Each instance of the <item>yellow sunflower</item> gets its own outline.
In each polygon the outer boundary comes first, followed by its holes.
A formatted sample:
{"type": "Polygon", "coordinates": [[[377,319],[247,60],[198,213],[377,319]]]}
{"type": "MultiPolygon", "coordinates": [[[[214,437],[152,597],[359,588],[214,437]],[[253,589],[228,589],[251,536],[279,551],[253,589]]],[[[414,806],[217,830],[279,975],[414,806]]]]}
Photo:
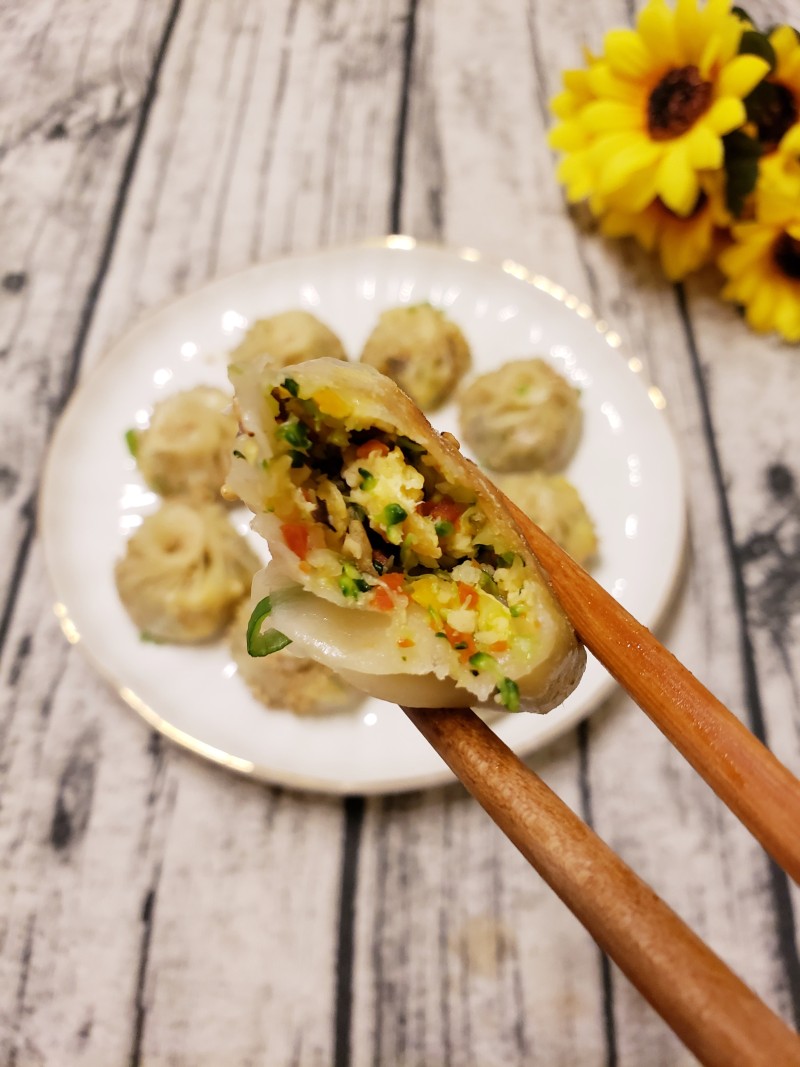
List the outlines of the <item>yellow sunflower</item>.
{"type": "MultiPolygon", "coordinates": [[[[685,217],[692,213],[700,192],[698,172],[719,169],[723,163],[722,135],[742,126],[746,118],[743,100],[770,70],[767,61],[754,55],[737,55],[744,24],[732,13],[730,0],[709,0],[701,9],[696,0],[678,0],[674,12],[661,0],[651,0],[639,13],[635,30],[614,30],[605,35],[603,55],[587,68],[584,103],[573,97],[574,113],[552,131],[551,145],[576,156],[570,189],[591,189],[597,206],[622,206],[636,213],[658,197],[674,214],[685,217]]],[[[566,159],[560,174],[570,169],[566,159]]]]}
{"type": "Polygon", "coordinates": [[[672,281],[678,281],[713,260],[717,252],[722,229],[730,224],[730,216],[724,204],[723,172],[700,174],[701,190],[693,210],[686,216],[679,216],[657,198],[641,212],[634,212],[611,208],[599,219],[602,233],[610,237],[632,237],[648,252],[657,251],[665,275],[672,281]]]}
{"type": "Polygon", "coordinates": [[[734,226],[731,231],[734,243],[719,255],[718,263],[728,280],[722,294],[724,298],[743,306],[746,318],[751,327],[760,332],[776,330],[788,341],[800,341],[800,194],[800,186],[789,196],[782,195],[774,186],[766,185],[757,190],[754,221],[734,226]]]}
{"type": "Polygon", "coordinates": [[[759,87],[758,94],[762,101],[754,131],[762,145],[763,154],[760,161],[760,170],[768,182],[783,189],[786,196],[791,194],[792,185],[800,180],[800,41],[791,26],[780,26],[770,34],[769,40],[776,54],[776,67],[767,77],[763,86],[759,87]]]}

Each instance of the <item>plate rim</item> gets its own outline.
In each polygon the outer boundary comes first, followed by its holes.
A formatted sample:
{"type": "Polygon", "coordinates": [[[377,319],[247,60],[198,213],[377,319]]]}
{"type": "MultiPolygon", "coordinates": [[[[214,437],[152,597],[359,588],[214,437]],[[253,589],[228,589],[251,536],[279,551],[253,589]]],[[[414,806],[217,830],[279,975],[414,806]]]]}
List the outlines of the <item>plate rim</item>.
{"type": "MultiPolygon", "coordinates": [[[[350,243],[337,244],[275,256],[230,273],[209,279],[195,289],[165,299],[148,308],[105,344],[86,374],[91,378],[122,343],[168,310],[198,297],[206,290],[222,283],[230,283],[277,263],[370,250],[404,253],[425,250],[444,254],[464,263],[480,263],[531,285],[589,323],[608,346],[618,351],[629,369],[644,385],[647,399],[662,422],[675,453],[679,529],[672,572],[653,611],[650,629],[659,627],[676,594],[686,552],[687,522],[686,478],[675,434],[665,414],[668,402],[637,356],[627,355],[621,335],[585,301],[545,275],[509,258],[498,260],[468,245],[452,246],[434,241],[420,240],[408,234],[394,233],[350,243]]],[[[83,656],[116,696],[151,728],[178,747],[206,761],[263,784],[331,796],[362,796],[391,795],[451,785],[459,781],[443,760],[440,770],[395,779],[376,779],[365,782],[336,781],[265,766],[227,752],[196,737],[168,721],[103,665],[82,639],[66,604],[55,598],[51,608],[69,645],[79,645],[83,656]]],[[[42,543],[44,565],[51,592],[57,599],[58,591],[44,527],[45,500],[52,475],[58,437],[86,383],[82,374],[58,417],[48,444],[37,494],[36,532],[42,543]]],[[[513,751],[521,758],[548,747],[598,709],[619,686],[607,673],[593,702],[587,708],[578,708],[554,724],[554,730],[531,745],[513,746],[513,751]]]]}

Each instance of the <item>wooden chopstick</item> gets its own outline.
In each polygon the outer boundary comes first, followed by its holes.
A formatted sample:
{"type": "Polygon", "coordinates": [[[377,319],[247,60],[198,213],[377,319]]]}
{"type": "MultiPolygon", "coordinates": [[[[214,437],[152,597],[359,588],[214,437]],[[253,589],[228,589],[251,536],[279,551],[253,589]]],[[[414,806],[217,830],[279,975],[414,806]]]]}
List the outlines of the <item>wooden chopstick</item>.
{"type": "Polygon", "coordinates": [[[800,884],[800,782],[730,711],[578,564],[506,497],[505,503],[548,576],[553,588],[581,640],[792,879],[800,884]]]}
{"type": "Polygon", "coordinates": [[[407,715],[486,811],[701,1062],[712,1067],[800,1067],[800,1040],[683,922],[680,918],[607,846],[469,709],[404,709],[407,715]]]}

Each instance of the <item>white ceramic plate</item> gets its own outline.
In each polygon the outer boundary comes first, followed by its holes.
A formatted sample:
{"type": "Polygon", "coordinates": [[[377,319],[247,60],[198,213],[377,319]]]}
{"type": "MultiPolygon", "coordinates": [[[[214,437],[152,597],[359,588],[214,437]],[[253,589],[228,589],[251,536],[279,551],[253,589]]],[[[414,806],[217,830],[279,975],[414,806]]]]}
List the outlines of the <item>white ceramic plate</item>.
{"type": "MultiPolygon", "coordinates": [[[[352,713],[311,719],[264,708],[250,697],[223,644],[194,648],[143,643],[114,590],[113,567],[131,530],[158,502],[145,488],[123,441],[126,428],[145,425],[153,404],[164,395],[205,382],[227,388],[226,354],[253,319],[300,306],[329,323],[355,359],[381,310],[394,305],[427,301],[445,310],[461,326],[472,347],[475,369],[482,372],[516,356],[542,355],[581,389],[585,433],[567,473],[579,489],[600,533],[601,557],[592,569],[596,578],[644,624],[653,626],[669,596],[678,569],[684,535],[684,499],[677,450],[665,418],[662,394],[642,381],[638,360],[622,356],[619,338],[584,305],[560,287],[512,262],[490,266],[469,249],[459,253],[417,245],[410,238],[392,237],[374,245],[276,261],[217,282],[154,313],[117,343],[78,389],[53,438],[43,482],[40,517],[46,559],[57,599],[56,610],[69,640],[80,642],[98,669],[152,726],[191,750],[234,769],[279,784],[338,793],[390,792],[446,782],[452,775],[396,706],[368,698],[352,713]]],[[[596,707],[614,684],[591,657],[583,680],[566,704],[545,716],[501,715],[494,728],[517,752],[526,754],[554,739],[596,707]]],[[[459,433],[453,404],[434,416],[437,427],[459,433]]],[[[240,529],[248,526],[245,512],[234,513],[240,529]]]]}

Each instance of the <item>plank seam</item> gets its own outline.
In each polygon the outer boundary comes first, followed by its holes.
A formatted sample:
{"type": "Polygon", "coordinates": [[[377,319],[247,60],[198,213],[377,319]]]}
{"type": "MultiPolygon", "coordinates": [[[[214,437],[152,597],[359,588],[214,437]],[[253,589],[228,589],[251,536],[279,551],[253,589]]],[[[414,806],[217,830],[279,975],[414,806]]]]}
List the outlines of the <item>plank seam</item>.
{"type": "Polygon", "coordinates": [[[405,156],[409,110],[410,87],[416,32],[417,0],[410,0],[403,49],[403,61],[399,107],[395,139],[393,170],[393,190],[390,208],[389,227],[391,233],[401,233],[402,202],[405,171],[405,156]]]}
{"type": "MultiPolygon", "coordinates": [[[[618,1059],[616,1026],[614,1010],[615,989],[613,981],[613,973],[609,957],[598,947],[601,982],[603,1027],[606,1046],[606,1067],[616,1067],[618,1059]]],[[[577,735],[579,758],[579,792],[581,804],[581,814],[589,827],[594,828],[593,802],[589,770],[589,725],[587,719],[578,724],[577,735]]]]}
{"type": "MultiPolygon", "coordinates": [[[[679,313],[690,358],[690,364],[696,387],[703,431],[707,442],[713,478],[720,510],[724,543],[729,559],[734,601],[739,619],[740,656],[744,672],[745,698],[750,727],[757,738],[766,744],[766,728],[753,644],[750,636],[747,595],[737,550],[732,516],[727,497],[721,459],[715,435],[707,387],[691,321],[684,286],[677,283],[674,288],[679,313]]],[[[794,1015],[794,1028],[800,1028],[800,958],[797,951],[795,920],[788,877],[771,858],[767,857],[771,889],[775,906],[778,950],[784,966],[794,1015]]]]}
{"type": "Polygon", "coordinates": [[[146,893],[141,913],[142,931],[134,1001],[135,1015],[129,1064],[133,1067],[140,1067],[145,1022],[147,1010],[144,994],[153,931],[156,896],[161,873],[161,865],[156,868],[153,883],[146,893]]]}
{"type": "MultiPolygon", "coordinates": [[[[107,275],[152,107],[157,93],[159,79],[170,40],[181,8],[182,0],[173,0],[143,99],[135,132],[123,169],[119,188],[112,208],[108,230],[101,253],[99,264],[82,309],[75,341],[68,360],[66,374],[60,395],[52,406],[49,418],[49,429],[61,413],[75,388],[81,361],[101,290],[107,275]]],[[[35,499],[26,503],[23,512],[26,522],[12,573],[9,592],[0,622],[0,653],[4,646],[22,580],[28,562],[36,524],[36,512],[35,499]]]]}
{"type": "Polygon", "coordinates": [[[360,844],[365,812],[365,799],[360,796],[348,796],[344,803],[344,819],[338,926],[338,939],[335,978],[334,1027],[334,1048],[333,1067],[348,1067],[351,1061],[351,1034],[353,995],[353,980],[355,945],[355,901],[357,889],[360,844]]]}

